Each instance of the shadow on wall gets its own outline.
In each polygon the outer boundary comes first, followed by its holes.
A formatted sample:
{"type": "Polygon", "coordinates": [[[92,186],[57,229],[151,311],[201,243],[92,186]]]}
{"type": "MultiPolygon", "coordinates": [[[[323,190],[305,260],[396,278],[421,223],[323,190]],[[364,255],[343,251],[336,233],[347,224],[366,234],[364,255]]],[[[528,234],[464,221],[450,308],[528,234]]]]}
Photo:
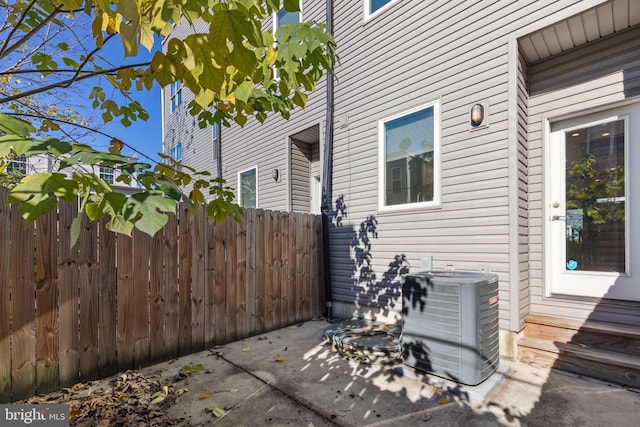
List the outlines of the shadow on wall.
{"type": "MultiPolygon", "coordinates": [[[[373,252],[373,243],[378,237],[378,221],[375,215],[369,215],[361,222],[357,228],[345,226],[345,220],[348,216],[348,210],[342,194],[335,201],[335,205],[331,213],[331,233],[333,237],[333,244],[338,246],[331,249],[340,256],[335,258],[340,265],[337,269],[344,278],[348,273],[352,283],[334,287],[333,300],[355,305],[360,309],[379,308],[382,316],[389,316],[392,311],[400,311],[402,276],[408,273],[410,266],[404,253],[394,255],[387,265],[387,269],[380,275],[376,272],[376,266],[382,263],[374,259],[373,252]]],[[[375,309],[368,312],[372,317],[376,317],[375,309]]],[[[344,283],[339,280],[333,283],[344,283]]]]}

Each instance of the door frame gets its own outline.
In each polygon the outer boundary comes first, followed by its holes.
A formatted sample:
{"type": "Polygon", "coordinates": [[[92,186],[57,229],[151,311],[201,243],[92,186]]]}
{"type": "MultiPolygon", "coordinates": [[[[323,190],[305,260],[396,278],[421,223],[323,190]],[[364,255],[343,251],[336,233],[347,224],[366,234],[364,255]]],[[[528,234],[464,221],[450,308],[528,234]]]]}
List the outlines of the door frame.
{"type": "MultiPolygon", "coordinates": [[[[640,101],[636,99],[610,105],[600,106],[596,108],[574,112],[569,114],[553,117],[542,117],[543,129],[543,169],[544,189],[542,205],[543,257],[544,297],[566,297],[582,299],[600,299],[604,298],[619,299],[630,299],[623,293],[610,290],[603,294],[571,292],[559,289],[553,278],[551,245],[553,244],[550,217],[558,212],[552,205],[552,178],[554,174],[550,159],[553,154],[551,147],[552,124],[565,121],[575,120],[575,124],[566,126],[566,130],[580,126],[580,123],[587,125],[605,121],[609,118],[628,116],[631,110],[640,111],[640,101]]],[[[634,175],[629,167],[631,160],[629,149],[631,144],[630,118],[625,123],[625,214],[631,224],[632,213],[639,209],[633,209],[633,205],[638,206],[638,202],[630,192],[634,175]]],[[[636,254],[640,249],[637,244],[632,248],[633,237],[631,227],[627,226],[625,230],[625,238],[628,243],[625,255],[626,269],[626,274],[604,273],[594,272],[592,276],[603,276],[612,277],[614,282],[619,278],[631,277],[633,260],[632,254],[636,254]]],[[[640,125],[635,125],[634,128],[640,128],[640,125]]],[[[638,235],[636,230],[633,235],[638,235]]],[[[640,154],[634,154],[637,158],[640,154]]],[[[637,273],[637,267],[633,270],[637,273]]],[[[637,296],[634,300],[640,300],[637,296]]],[[[555,176],[559,175],[556,170],[555,176]]],[[[636,139],[640,139],[640,134],[636,139]]],[[[564,246],[560,251],[564,251],[564,246]]]]}

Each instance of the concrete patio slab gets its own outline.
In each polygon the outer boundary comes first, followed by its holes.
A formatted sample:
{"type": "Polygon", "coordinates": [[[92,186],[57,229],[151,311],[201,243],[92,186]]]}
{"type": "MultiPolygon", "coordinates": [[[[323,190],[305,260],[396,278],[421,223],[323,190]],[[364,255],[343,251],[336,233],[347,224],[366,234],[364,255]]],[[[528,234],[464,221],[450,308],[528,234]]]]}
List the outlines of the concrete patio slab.
{"type": "Polygon", "coordinates": [[[181,367],[191,364],[203,364],[204,371],[190,375],[185,381],[187,391],[181,395],[177,403],[168,409],[167,417],[180,418],[183,425],[256,426],[315,426],[416,425],[439,426],[607,426],[635,426],[640,418],[640,395],[635,391],[553,370],[536,368],[511,361],[502,361],[504,378],[484,402],[479,402],[441,387],[437,387],[399,373],[390,365],[363,365],[342,358],[321,338],[327,323],[322,321],[310,321],[299,325],[277,330],[144,369],[170,379],[177,375],[181,367]],[[224,415],[216,417],[211,408],[224,409],[224,415]]]}

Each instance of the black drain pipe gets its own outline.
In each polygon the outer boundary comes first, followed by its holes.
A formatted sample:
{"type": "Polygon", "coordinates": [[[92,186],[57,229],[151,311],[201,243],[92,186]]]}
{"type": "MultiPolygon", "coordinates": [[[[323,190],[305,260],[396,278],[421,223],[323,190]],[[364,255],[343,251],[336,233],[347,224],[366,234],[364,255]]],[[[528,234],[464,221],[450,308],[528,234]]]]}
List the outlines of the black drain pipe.
{"type": "MultiPolygon", "coordinates": [[[[324,160],[322,182],[322,225],[324,280],[326,311],[325,315],[328,319],[332,317],[332,300],[331,277],[330,246],[330,222],[329,218],[330,210],[330,200],[332,176],[333,131],[334,101],[334,78],[333,73],[328,73],[326,80],[326,111],[324,145],[324,160]]],[[[333,0],[326,0],[326,26],[328,34],[333,36],[333,0]]]]}

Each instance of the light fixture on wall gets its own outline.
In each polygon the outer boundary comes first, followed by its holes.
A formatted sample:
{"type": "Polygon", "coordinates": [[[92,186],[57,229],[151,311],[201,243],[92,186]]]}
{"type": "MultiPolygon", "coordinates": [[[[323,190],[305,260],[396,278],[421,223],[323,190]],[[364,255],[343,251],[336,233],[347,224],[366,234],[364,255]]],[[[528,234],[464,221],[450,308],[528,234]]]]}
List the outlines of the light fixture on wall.
{"type": "Polygon", "coordinates": [[[476,103],[471,107],[470,116],[470,121],[472,128],[476,128],[483,124],[485,120],[485,109],[484,105],[480,103],[476,103]]]}
{"type": "Polygon", "coordinates": [[[272,171],[272,178],[277,182],[279,178],[279,170],[276,168],[275,167],[272,171]]]}

